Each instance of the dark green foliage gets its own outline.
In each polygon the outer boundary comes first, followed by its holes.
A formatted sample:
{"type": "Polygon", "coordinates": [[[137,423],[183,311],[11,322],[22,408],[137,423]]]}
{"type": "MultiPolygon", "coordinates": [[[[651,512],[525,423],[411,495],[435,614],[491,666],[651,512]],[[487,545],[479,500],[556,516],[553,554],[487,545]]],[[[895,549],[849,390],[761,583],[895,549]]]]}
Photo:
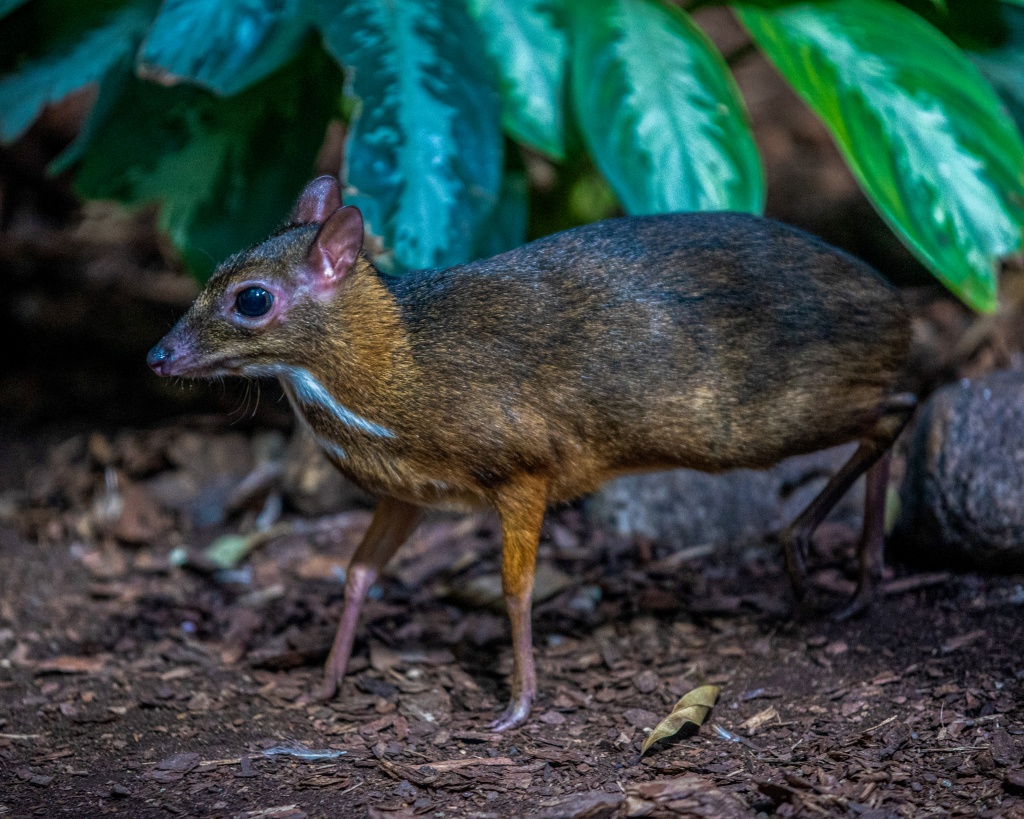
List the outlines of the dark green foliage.
{"type": "Polygon", "coordinates": [[[1024,156],[1020,136],[1001,108],[999,100],[964,54],[923,19],[896,5],[875,0],[829,0],[813,6],[792,6],[770,11],[739,5],[740,16],[758,45],[829,128],[860,183],[885,220],[925,264],[972,307],[988,311],[996,308],[996,268],[999,258],[1019,249],[1024,218],[1024,156]]]}
{"type": "Polygon", "coordinates": [[[351,0],[321,20],[325,43],[337,60],[353,70],[352,91],[363,103],[352,126],[348,145],[346,182],[355,191],[345,199],[361,207],[369,227],[393,250],[398,268],[415,268],[455,264],[470,258],[477,228],[496,203],[501,176],[503,146],[500,125],[500,103],[493,72],[468,13],[461,4],[436,0],[351,0]]]}
{"type": "Polygon", "coordinates": [[[300,0],[164,0],[148,34],[139,57],[139,72],[164,83],[191,81],[224,95],[234,94],[261,80],[292,58],[300,46],[308,26],[300,0]]]}
{"type": "Polygon", "coordinates": [[[971,53],[971,59],[992,85],[1008,108],[1020,130],[1024,132],[1024,2],[1014,6],[1008,6],[1005,10],[1005,15],[1008,25],[1008,32],[1005,40],[997,47],[982,49],[971,53]]]}
{"type": "Polygon", "coordinates": [[[640,213],[724,209],[761,212],[764,198],[761,164],[739,92],[720,54],[687,15],[656,0],[596,0],[574,5],[572,71],[573,100],[583,137],[594,159],[629,213],[640,213]]]}
{"type": "Polygon", "coordinates": [[[132,205],[161,201],[160,222],[192,268],[207,275],[222,258],[264,237],[282,221],[290,204],[306,182],[326,124],[335,111],[341,72],[317,46],[310,44],[292,62],[266,80],[233,97],[221,98],[193,85],[162,87],[127,77],[91,137],[76,180],[79,191],[86,198],[113,198],[132,205]]]}
{"type": "Polygon", "coordinates": [[[5,16],[23,4],[28,0],[0,0],[0,18],[5,16]]]}
{"type": "Polygon", "coordinates": [[[20,14],[10,20],[0,36],[0,50],[19,70],[0,79],[0,140],[9,141],[19,136],[31,123],[46,104],[58,101],[68,94],[89,84],[101,81],[120,66],[125,66],[144,35],[156,6],[151,3],[102,2],[82,4],[69,0],[38,0],[20,14]]]}
{"type": "Polygon", "coordinates": [[[484,258],[501,253],[521,245],[526,241],[528,208],[528,180],[524,171],[505,171],[499,189],[497,202],[482,230],[478,231],[477,240],[472,253],[474,258],[484,258]]]}
{"type": "Polygon", "coordinates": [[[537,233],[613,213],[615,196],[627,213],[724,209],[758,212],[764,199],[762,171],[746,113],[726,63],[696,25],[691,12],[705,5],[732,5],[766,55],[828,126],[865,191],[896,233],[952,291],[978,310],[995,308],[997,260],[1021,248],[1024,219],[1024,145],[1004,106],[1024,123],[1024,5],[1021,0],[733,0],[696,0],[685,12],[666,0],[154,0],[0,0],[0,140],[16,139],[46,105],[90,84],[100,84],[98,99],[82,133],[54,167],[77,166],[82,195],[111,197],[132,205],[160,203],[161,223],[197,274],[282,220],[313,164],[330,118],[349,121],[343,172],[346,200],[359,205],[385,248],[380,261],[392,269],[455,264],[521,243],[531,199],[537,209],[528,222],[537,233]],[[529,191],[518,146],[540,152],[561,164],[529,191]]]}
{"type": "Polygon", "coordinates": [[[902,4],[919,14],[962,48],[978,49],[995,46],[1004,40],[1008,32],[1003,9],[999,0],[899,0],[902,4]]]}

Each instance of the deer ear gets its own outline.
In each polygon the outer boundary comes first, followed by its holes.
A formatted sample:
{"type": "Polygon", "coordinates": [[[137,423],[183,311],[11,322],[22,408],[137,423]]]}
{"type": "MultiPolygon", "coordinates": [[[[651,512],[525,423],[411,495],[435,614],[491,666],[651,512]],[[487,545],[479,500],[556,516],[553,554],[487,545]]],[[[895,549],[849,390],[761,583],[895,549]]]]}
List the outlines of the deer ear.
{"type": "Polygon", "coordinates": [[[361,213],[355,206],[346,206],[335,211],[326,221],[320,229],[309,251],[308,264],[317,279],[320,287],[332,285],[340,281],[353,267],[362,247],[364,235],[364,225],[361,213]]]}
{"type": "Polygon", "coordinates": [[[310,182],[302,193],[293,210],[290,221],[294,225],[301,225],[324,222],[336,211],[341,207],[341,193],[338,181],[334,176],[325,175],[317,178],[310,182]]]}

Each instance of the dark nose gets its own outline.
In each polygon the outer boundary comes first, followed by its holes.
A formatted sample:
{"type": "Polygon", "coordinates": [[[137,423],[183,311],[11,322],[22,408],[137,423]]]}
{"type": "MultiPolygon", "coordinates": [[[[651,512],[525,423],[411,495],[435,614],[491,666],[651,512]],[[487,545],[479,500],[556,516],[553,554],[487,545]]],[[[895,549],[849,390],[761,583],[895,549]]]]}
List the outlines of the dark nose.
{"type": "Polygon", "coordinates": [[[172,352],[167,349],[162,343],[159,343],[149,351],[147,358],[147,363],[156,374],[162,376],[168,375],[172,352]]]}

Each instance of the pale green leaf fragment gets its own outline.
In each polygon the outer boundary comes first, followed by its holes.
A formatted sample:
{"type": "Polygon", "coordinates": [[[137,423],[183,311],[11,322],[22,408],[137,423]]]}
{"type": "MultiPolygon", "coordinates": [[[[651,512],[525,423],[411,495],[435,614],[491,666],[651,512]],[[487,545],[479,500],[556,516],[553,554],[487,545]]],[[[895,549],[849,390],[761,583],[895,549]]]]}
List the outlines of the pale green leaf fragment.
{"type": "Polygon", "coordinates": [[[262,546],[291,531],[291,526],[286,523],[280,523],[267,529],[259,530],[246,534],[226,534],[218,537],[203,551],[203,557],[210,563],[220,569],[234,569],[254,551],[262,546]]]}
{"type": "Polygon", "coordinates": [[[219,569],[230,569],[234,568],[265,540],[262,533],[254,533],[249,535],[226,534],[216,538],[203,553],[204,558],[219,569]]]}
{"type": "Polygon", "coordinates": [[[902,500],[899,491],[892,486],[888,486],[886,493],[884,519],[884,530],[887,536],[894,531],[901,514],[902,508],[902,500]]]}
{"type": "Polygon", "coordinates": [[[675,735],[687,724],[692,724],[699,728],[704,722],[717,700],[720,691],[719,687],[712,685],[704,685],[690,691],[677,702],[669,715],[658,724],[646,738],[642,746],[641,756],[656,742],[675,735]]]}

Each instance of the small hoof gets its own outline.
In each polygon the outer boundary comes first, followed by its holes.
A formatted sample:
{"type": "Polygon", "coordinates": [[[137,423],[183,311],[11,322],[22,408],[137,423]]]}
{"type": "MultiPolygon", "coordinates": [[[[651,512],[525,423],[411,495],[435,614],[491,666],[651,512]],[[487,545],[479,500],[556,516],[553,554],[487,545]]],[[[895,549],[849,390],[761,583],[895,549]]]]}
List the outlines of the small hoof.
{"type": "Polygon", "coordinates": [[[490,723],[489,727],[492,731],[501,732],[520,726],[525,722],[530,712],[532,698],[522,697],[518,699],[511,701],[500,717],[496,720],[490,723]]]}
{"type": "Polygon", "coordinates": [[[334,681],[324,680],[315,686],[308,692],[300,696],[300,698],[295,703],[299,705],[322,704],[334,699],[338,691],[338,684],[334,681]]]}
{"type": "Polygon", "coordinates": [[[837,622],[843,622],[852,619],[865,613],[870,609],[874,601],[874,594],[869,591],[864,591],[858,590],[852,599],[844,606],[831,615],[831,619],[837,622]]]}

